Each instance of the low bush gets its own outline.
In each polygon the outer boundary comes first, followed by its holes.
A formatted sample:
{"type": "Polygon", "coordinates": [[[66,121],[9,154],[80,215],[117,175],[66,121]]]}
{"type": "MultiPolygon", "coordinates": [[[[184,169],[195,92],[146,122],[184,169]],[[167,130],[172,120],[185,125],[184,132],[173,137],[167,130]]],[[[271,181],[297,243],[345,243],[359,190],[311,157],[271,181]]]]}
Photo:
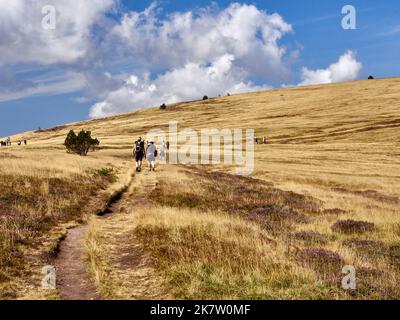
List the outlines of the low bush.
{"type": "Polygon", "coordinates": [[[293,239],[296,240],[305,242],[307,244],[314,244],[312,243],[324,244],[328,243],[331,238],[327,235],[326,235],[311,231],[299,231],[301,232],[294,233],[292,236],[293,239]]]}
{"type": "Polygon", "coordinates": [[[68,152],[79,154],[81,156],[86,156],[90,150],[94,151],[95,149],[100,143],[98,139],[92,139],[90,131],[81,130],[78,135],[71,129],[65,140],[64,144],[68,152]]]}
{"type": "Polygon", "coordinates": [[[263,207],[257,208],[251,211],[249,215],[250,220],[252,220],[258,223],[263,227],[271,232],[279,232],[283,228],[290,228],[291,225],[298,223],[306,223],[309,221],[306,215],[301,214],[294,210],[278,204],[271,205],[267,205],[263,207]]]}
{"type": "Polygon", "coordinates": [[[331,209],[327,209],[323,210],[323,214],[326,214],[339,215],[347,213],[346,211],[338,208],[329,208],[331,209]]]}
{"type": "Polygon", "coordinates": [[[332,227],[331,227],[333,231],[347,234],[356,233],[362,233],[368,231],[373,231],[375,228],[375,224],[364,221],[346,220],[340,220],[333,224],[332,227]]]}
{"type": "Polygon", "coordinates": [[[106,177],[110,176],[114,174],[114,169],[112,168],[103,168],[96,170],[94,174],[95,176],[102,177],[106,177]]]}
{"type": "Polygon", "coordinates": [[[337,283],[341,270],[344,264],[344,260],[342,258],[338,253],[322,248],[311,248],[302,250],[299,254],[299,260],[300,264],[304,265],[314,270],[318,275],[321,278],[325,281],[337,283]]]}

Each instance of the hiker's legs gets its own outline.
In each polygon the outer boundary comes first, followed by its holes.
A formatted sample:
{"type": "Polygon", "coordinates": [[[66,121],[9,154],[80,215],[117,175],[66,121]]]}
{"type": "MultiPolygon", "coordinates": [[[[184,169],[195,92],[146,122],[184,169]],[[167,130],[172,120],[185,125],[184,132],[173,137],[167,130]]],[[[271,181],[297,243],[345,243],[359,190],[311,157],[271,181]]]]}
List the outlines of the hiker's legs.
{"type": "Polygon", "coordinates": [[[139,160],[136,161],[136,170],[139,171],[142,169],[142,160],[137,159],[139,160]]]}
{"type": "Polygon", "coordinates": [[[136,171],[140,171],[142,166],[142,162],[143,158],[141,154],[137,154],[135,155],[136,165],[136,171]]]}
{"type": "Polygon", "coordinates": [[[154,161],[152,160],[148,160],[149,166],[149,171],[152,171],[154,165],[154,161]]]}

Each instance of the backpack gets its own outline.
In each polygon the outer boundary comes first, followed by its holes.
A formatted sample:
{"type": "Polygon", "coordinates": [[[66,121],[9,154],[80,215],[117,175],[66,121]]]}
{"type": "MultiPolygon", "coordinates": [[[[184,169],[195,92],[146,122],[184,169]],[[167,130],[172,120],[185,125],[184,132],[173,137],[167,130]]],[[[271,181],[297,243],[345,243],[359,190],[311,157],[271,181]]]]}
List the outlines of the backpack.
{"type": "Polygon", "coordinates": [[[157,148],[154,152],[154,157],[157,157],[158,153],[157,148]]]}
{"type": "Polygon", "coordinates": [[[137,141],[135,144],[135,152],[142,152],[144,148],[144,143],[141,141],[137,141]]]}

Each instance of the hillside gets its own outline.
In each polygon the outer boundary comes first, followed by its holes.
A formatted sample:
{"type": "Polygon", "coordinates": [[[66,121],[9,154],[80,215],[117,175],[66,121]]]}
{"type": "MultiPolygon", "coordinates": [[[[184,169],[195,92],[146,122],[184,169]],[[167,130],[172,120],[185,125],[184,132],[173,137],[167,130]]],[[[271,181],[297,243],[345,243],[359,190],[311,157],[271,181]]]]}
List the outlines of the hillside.
{"type": "Polygon", "coordinates": [[[38,269],[43,263],[43,256],[71,223],[81,222],[102,208],[109,197],[123,188],[125,193],[109,220],[93,218],[88,223],[88,263],[94,285],[103,296],[111,298],[140,298],[143,292],[131,293],[138,285],[128,280],[144,278],[134,273],[139,265],[146,276],[157,275],[148,282],[160,284],[160,292],[154,292],[153,297],[200,298],[219,298],[295,299],[304,298],[343,299],[364,298],[399,298],[400,260],[400,78],[289,88],[174,104],[166,110],[150,109],[13,136],[11,140],[28,139],[28,145],[0,149],[0,208],[6,218],[1,220],[0,236],[4,244],[1,251],[0,279],[6,296],[29,297],[43,297],[43,292],[37,293],[38,269]],[[255,145],[255,169],[251,178],[232,175],[232,166],[203,167],[161,166],[152,182],[148,173],[142,177],[132,174],[131,144],[136,138],[155,128],[167,129],[169,121],[178,121],[179,129],[188,128],[255,128],[256,137],[268,136],[268,145],[255,145]],[[69,129],[91,131],[101,142],[101,149],[84,159],[66,153],[62,144],[69,129]],[[343,292],[337,280],[343,265],[354,265],[359,273],[359,288],[354,292],[343,292]],[[115,266],[116,256],[121,254],[119,243],[127,244],[124,252],[141,249],[148,258],[140,260],[143,264],[122,263],[124,274],[115,266]],[[136,208],[132,200],[143,184],[147,186],[143,206],[136,208]],[[114,169],[112,176],[101,177],[95,171],[110,167],[114,169]],[[20,265],[26,265],[28,270],[15,271],[20,265]],[[119,238],[113,239],[117,229],[119,238]]]}
{"type": "MultiPolygon", "coordinates": [[[[398,116],[400,79],[383,79],[371,81],[358,81],[346,83],[272,90],[211,99],[206,101],[180,103],[169,107],[167,111],[162,111],[156,108],[80,123],[75,123],[39,133],[26,133],[21,136],[36,142],[60,143],[70,128],[84,127],[93,131],[103,142],[121,145],[131,144],[132,137],[147,131],[149,128],[166,126],[170,120],[178,121],[182,126],[195,129],[204,127],[206,123],[209,128],[242,127],[255,128],[258,136],[268,135],[270,142],[283,144],[290,143],[382,142],[387,143],[395,140],[399,121],[398,116]]],[[[22,137],[18,134],[15,139],[22,137]]]]}
{"type": "Polygon", "coordinates": [[[397,188],[399,173],[399,156],[400,99],[400,79],[387,79],[273,90],[193,102],[176,104],[163,111],[156,108],[80,123],[76,123],[40,132],[29,132],[12,139],[27,138],[31,147],[46,146],[63,148],[62,144],[66,135],[70,129],[82,129],[91,130],[94,136],[99,138],[103,147],[114,149],[130,148],[134,139],[154,128],[167,129],[169,121],[178,121],[178,129],[191,128],[198,130],[202,128],[254,128],[256,137],[268,136],[269,147],[256,146],[256,156],[255,176],[263,177],[276,182],[310,181],[328,185],[333,183],[344,184],[349,183],[354,187],[376,189],[388,194],[398,196],[397,188]]]}

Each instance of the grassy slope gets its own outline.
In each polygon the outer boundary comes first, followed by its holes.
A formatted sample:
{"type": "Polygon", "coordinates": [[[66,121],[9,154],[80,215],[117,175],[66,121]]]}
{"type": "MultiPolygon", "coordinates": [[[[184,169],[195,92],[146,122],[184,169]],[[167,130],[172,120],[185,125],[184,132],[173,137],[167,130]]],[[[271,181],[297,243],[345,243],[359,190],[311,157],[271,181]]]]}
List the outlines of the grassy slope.
{"type": "Polygon", "coordinates": [[[41,133],[27,133],[22,136],[30,140],[51,143],[61,142],[70,127],[82,127],[89,128],[104,141],[119,142],[122,146],[131,142],[132,135],[145,132],[150,128],[167,124],[169,120],[176,120],[186,127],[195,128],[203,128],[206,123],[208,127],[245,127],[255,128],[258,136],[268,135],[270,142],[275,143],[357,142],[391,142],[397,138],[396,134],[400,121],[398,117],[398,91],[400,87],[400,79],[385,79],[372,81],[361,81],[320,86],[300,87],[259,92],[212,99],[207,101],[200,101],[176,104],[165,111],[150,109],[87,122],[68,125],[63,129],[41,133]]]}
{"type": "MultiPolygon", "coordinates": [[[[300,191],[319,192],[328,188],[337,187],[355,189],[373,189],[388,195],[399,196],[398,188],[400,172],[399,147],[399,129],[400,125],[399,104],[400,79],[377,80],[275,90],[218,98],[212,100],[178,104],[165,111],[150,109],[82,123],[77,123],[40,133],[30,132],[14,138],[27,137],[31,144],[38,147],[47,145],[60,147],[69,129],[90,129],[101,141],[103,146],[114,149],[129,148],[134,138],[145,133],[152,128],[166,128],[170,120],[178,120],[180,129],[188,127],[195,129],[237,127],[254,128],[258,137],[267,136],[270,142],[268,146],[256,146],[256,159],[255,176],[267,179],[300,191]]],[[[328,203],[334,206],[336,198],[328,203]]]]}
{"type": "MultiPolygon", "coordinates": [[[[68,130],[83,128],[92,130],[106,148],[95,155],[98,161],[104,162],[103,155],[115,154],[114,159],[123,158],[134,138],[155,127],[165,128],[170,120],[177,120],[181,128],[255,128],[257,137],[268,136],[269,146],[256,146],[256,165],[254,177],[273,182],[280,190],[290,190],[300,194],[310,195],[321,201],[320,213],[327,209],[342,209],[342,214],[313,214],[311,223],[296,225],[285,231],[289,234],[302,231],[312,232],[335,239],[322,246],[339,253],[347,263],[354,263],[370,271],[385,269],[386,283],[376,284],[381,290],[374,289],[362,295],[368,297],[387,296],[398,297],[398,293],[389,285],[398,276],[396,270],[399,260],[400,225],[399,204],[396,199],[400,194],[398,187],[400,183],[399,136],[400,118],[399,113],[400,79],[378,80],[276,90],[173,105],[166,111],[150,109],[87,122],[68,125],[38,133],[30,132],[14,137],[29,139],[30,148],[26,152],[43,150],[58,155],[64,154],[61,144],[68,130]],[[378,229],[368,234],[345,235],[334,233],[330,227],[336,220],[349,218],[374,222],[378,229]],[[377,250],[360,249],[343,245],[346,240],[352,241],[371,239],[382,249],[382,255],[375,256],[372,252],[377,250]]],[[[312,292],[312,287],[308,281],[306,292],[293,290],[293,296],[326,297],[326,291],[312,292]]],[[[248,296],[271,297],[271,292],[256,287],[248,296]]],[[[147,231],[138,225],[142,235],[154,228],[147,219],[142,222],[149,227],[147,231]]],[[[162,203],[164,214],[177,205],[162,203]]],[[[223,292],[224,297],[242,296],[237,292],[223,292]]],[[[182,296],[191,296],[187,288],[179,287],[182,296]]],[[[304,279],[292,278],[293,282],[303,283],[304,279]]],[[[285,241],[277,237],[278,244],[285,246],[285,241]]],[[[202,290],[202,296],[216,297],[202,290]]],[[[280,292],[280,296],[287,297],[290,292],[280,292]]],[[[319,243],[312,242],[310,247],[320,247],[319,243]]],[[[302,248],[310,245],[299,242],[302,248]]],[[[166,262],[160,256],[160,265],[166,262]]],[[[9,153],[16,153],[16,146],[9,153]]],[[[167,229],[172,227],[168,221],[167,229]]],[[[254,240],[246,239],[250,243],[254,240]]]]}
{"type": "Polygon", "coordinates": [[[49,146],[61,145],[65,136],[69,129],[89,129],[102,141],[102,145],[113,149],[130,147],[134,137],[141,135],[153,128],[166,128],[170,120],[178,120],[180,128],[235,128],[239,127],[254,128],[258,137],[267,136],[270,143],[268,147],[256,146],[256,175],[284,183],[293,182],[327,184],[345,184],[355,188],[371,188],[396,196],[399,172],[399,99],[400,79],[384,79],[382,80],[366,81],[276,90],[218,98],[212,100],[178,104],[170,107],[168,111],[152,109],[69,125],[39,133],[28,132],[13,139],[26,138],[34,145],[49,146]]]}

